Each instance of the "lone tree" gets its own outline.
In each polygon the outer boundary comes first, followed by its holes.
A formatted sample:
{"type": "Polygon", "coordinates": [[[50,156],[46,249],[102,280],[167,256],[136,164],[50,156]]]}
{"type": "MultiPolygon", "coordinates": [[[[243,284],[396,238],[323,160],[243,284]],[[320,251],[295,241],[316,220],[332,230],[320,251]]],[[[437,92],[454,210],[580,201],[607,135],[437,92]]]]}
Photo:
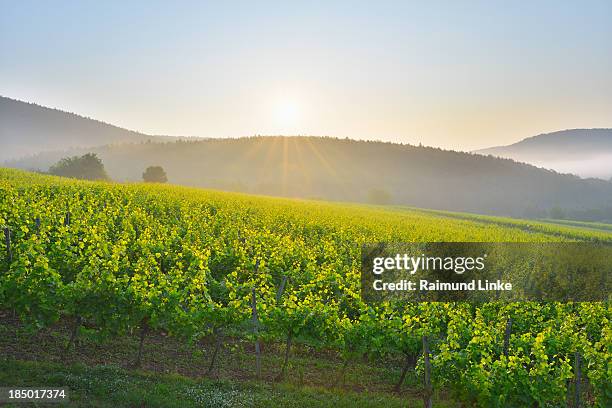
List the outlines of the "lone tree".
{"type": "Polygon", "coordinates": [[[142,176],[145,182],[161,183],[167,183],[167,176],[164,170],[161,166],[149,166],[145,171],[142,176]]]}
{"type": "Polygon", "coordinates": [[[49,173],[54,175],[89,180],[109,180],[109,178],[102,162],[95,153],[88,153],[82,156],[65,157],[49,168],[49,173]]]}

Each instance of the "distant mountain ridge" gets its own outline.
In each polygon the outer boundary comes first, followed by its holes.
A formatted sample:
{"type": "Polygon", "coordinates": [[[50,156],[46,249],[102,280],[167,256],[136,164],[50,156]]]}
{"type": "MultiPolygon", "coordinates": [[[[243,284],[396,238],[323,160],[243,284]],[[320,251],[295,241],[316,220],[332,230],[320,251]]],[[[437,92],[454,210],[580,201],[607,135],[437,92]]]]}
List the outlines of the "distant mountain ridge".
{"type": "Polygon", "coordinates": [[[174,140],[174,137],[148,135],[134,131],[128,130],[97,120],[64,111],[0,96],[0,161],[19,158],[43,151],[62,150],[72,148],[91,147],[117,143],[128,143],[141,142],[149,140],[153,141],[174,140]]]}
{"type": "Polygon", "coordinates": [[[612,129],[601,128],[597,129],[572,129],[537,135],[507,146],[501,146],[478,150],[475,153],[513,159],[562,172],[566,172],[579,175],[583,177],[598,177],[608,179],[612,176],[612,129]]]}

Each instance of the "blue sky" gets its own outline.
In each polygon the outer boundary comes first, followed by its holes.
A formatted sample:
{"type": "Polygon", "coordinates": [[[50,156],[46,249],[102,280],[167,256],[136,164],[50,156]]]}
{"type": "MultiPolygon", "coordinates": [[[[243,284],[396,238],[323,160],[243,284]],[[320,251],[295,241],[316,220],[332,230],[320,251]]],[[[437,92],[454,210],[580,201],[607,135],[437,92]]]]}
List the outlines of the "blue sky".
{"type": "Polygon", "coordinates": [[[580,127],[612,127],[612,1],[564,2],[560,1],[506,2],[339,2],[134,2],[37,2],[0,0],[0,91],[2,95],[67,110],[151,134],[194,135],[212,137],[231,137],[258,134],[308,134],[397,141],[463,149],[510,143],[541,132],[580,127]]]}

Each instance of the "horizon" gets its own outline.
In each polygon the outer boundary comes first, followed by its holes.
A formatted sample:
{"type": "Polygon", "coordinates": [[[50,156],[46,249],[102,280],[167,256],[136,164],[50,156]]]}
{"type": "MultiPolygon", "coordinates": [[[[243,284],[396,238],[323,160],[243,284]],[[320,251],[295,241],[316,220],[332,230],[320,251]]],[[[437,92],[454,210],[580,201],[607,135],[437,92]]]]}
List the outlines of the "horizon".
{"type": "Polygon", "coordinates": [[[548,132],[544,132],[524,137],[505,145],[488,146],[480,149],[464,150],[443,146],[429,145],[421,142],[417,143],[412,143],[400,140],[389,140],[369,138],[355,138],[347,136],[343,137],[331,135],[297,134],[261,134],[243,135],[222,137],[190,135],[154,134],[146,133],[140,130],[125,128],[99,118],[87,116],[77,112],[72,112],[59,107],[45,106],[33,101],[29,101],[17,99],[4,95],[0,95],[2,97],[14,101],[34,105],[42,108],[54,110],[64,113],[75,115],[82,118],[98,122],[123,129],[127,131],[133,132],[152,137],[163,137],[178,138],[174,141],[185,139],[202,140],[200,141],[213,140],[228,140],[259,137],[309,137],[318,138],[347,139],[360,142],[368,142],[389,143],[403,145],[442,149],[442,150],[469,153],[478,153],[479,150],[485,150],[488,148],[503,147],[507,147],[532,138],[536,137],[560,132],[582,130],[612,130],[612,128],[572,128],[555,130],[548,132]]]}
{"type": "Polygon", "coordinates": [[[612,14],[611,2],[592,1],[581,5],[544,2],[528,6],[475,3],[465,6],[442,2],[435,6],[389,2],[376,5],[337,3],[332,5],[244,4],[237,6],[189,2],[176,7],[164,4],[135,3],[75,4],[5,4],[0,19],[0,49],[6,62],[0,65],[0,92],[15,99],[65,111],[151,135],[186,135],[207,138],[241,137],[258,134],[319,135],[360,140],[378,140],[467,151],[515,143],[527,137],[566,129],[609,128],[612,109],[612,43],[612,27],[606,22],[612,14]]]}

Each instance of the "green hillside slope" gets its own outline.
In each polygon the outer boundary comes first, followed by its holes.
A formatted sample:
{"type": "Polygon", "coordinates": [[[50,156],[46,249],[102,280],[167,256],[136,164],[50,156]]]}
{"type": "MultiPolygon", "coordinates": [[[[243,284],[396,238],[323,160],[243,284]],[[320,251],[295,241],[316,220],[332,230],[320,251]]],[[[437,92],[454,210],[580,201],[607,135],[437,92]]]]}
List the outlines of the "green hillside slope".
{"type": "MultiPolygon", "coordinates": [[[[582,393],[593,405],[604,406],[609,390],[610,309],[608,303],[552,304],[522,303],[428,303],[365,305],[360,296],[360,243],[382,241],[511,241],[534,242],[574,240],[612,242],[611,232],[533,222],[428,211],[285,199],[158,185],[81,182],[0,168],[0,222],[10,233],[10,251],[4,240],[0,246],[4,258],[0,271],[0,309],[11,310],[25,326],[37,331],[64,321],[73,333],[69,345],[83,332],[100,340],[139,333],[141,347],[154,332],[189,344],[207,338],[209,342],[240,341],[285,345],[286,357],[276,370],[282,376],[291,358],[291,346],[336,353],[347,365],[356,359],[417,362],[415,376],[423,375],[421,340],[429,339],[434,386],[448,388],[456,398],[482,406],[530,406],[547,403],[562,405],[568,393],[566,380],[573,378],[572,358],[579,352],[584,360],[582,393]],[[508,337],[507,321],[513,320],[512,335],[508,337]],[[253,327],[253,307],[257,309],[258,323],[253,327]],[[538,384],[526,388],[519,384],[538,384]]],[[[149,357],[138,352],[137,363],[149,357]]],[[[215,366],[215,359],[205,364],[215,366]]]]}

